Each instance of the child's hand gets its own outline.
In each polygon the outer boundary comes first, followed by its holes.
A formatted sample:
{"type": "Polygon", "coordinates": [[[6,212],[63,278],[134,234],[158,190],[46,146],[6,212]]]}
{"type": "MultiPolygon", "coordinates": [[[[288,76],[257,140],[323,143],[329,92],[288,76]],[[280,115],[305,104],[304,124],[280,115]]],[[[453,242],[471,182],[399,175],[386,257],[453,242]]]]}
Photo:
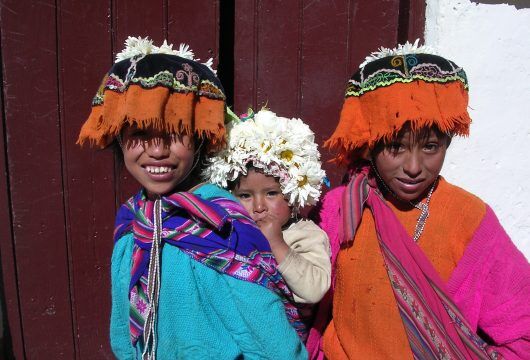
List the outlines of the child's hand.
{"type": "Polygon", "coordinates": [[[271,249],[279,264],[281,263],[288,253],[290,249],[284,240],[282,232],[282,227],[289,223],[292,213],[292,209],[284,195],[278,178],[263,173],[254,169],[249,169],[247,174],[239,177],[238,182],[233,192],[258,226],[267,239],[271,249]]]}
{"type": "Polygon", "coordinates": [[[267,239],[272,247],[272,243],[284,242],[282,232],[282,228],[283,224],[282,224],[280,219],[274,214],[266,213],[262,219],[258,219],[256,222],[260,229],[267,239]]]}
{"type": "Polygon", "coordinates": [[[274,214],[267,213],[261,219],[257,219],[256,222],[260,229],[267,239],[274,255],[279,265],[283,261],[287,255],[289,248],[285,242],[283,237],[282,228],[283,225],[281,220],[274,214]]]}

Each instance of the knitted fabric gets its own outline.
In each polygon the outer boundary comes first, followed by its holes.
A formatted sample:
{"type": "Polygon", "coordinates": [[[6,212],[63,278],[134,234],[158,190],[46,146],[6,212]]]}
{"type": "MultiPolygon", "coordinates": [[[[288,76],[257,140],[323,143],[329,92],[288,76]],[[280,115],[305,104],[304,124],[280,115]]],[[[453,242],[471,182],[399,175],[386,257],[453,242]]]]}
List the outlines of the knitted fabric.
{"type": "MultiPolygon", "coordinates": [[[[264,287],[223,274],[200,263],[176,247],[167,245],[162,248],[160,301],[157,325],[158,339],[158,359],[200,359],[209,358],[230,359],[243,358],[258,359],[262,358],[295,359],[305,359],[307,355],[300,340],[288,321],[283,304],[279,296],[264,287]],[[273,341],[278,346],[268,346],[273,341]]],[[[143,350],[143,343],[139,340],[134,348],[129,337],[129,312],[128,299],[134,241],[133,235],[125,233],[115,244],[112,261],[112,295],[111,344],[116,357],[120,359],[137,359],[143,350]]],[[[193,193],[206,197],[225,195],[232,198],[229,194],[212,185],[205,185],[193,193]]]]}
{"type": "MultiPolygon", "coordinates": [[[[302,343],[286,318],[283,304],[278,296],[266,288],[222,274],[197,262],[176,247],[166,246],[162,252],[161,284],[157,326],[158,337],[157,346],[157,358],[162,360],[187,359],[307,359],[307,354],[302,343]]],[[[139,359],[144,346],[140,340],[134,348],[131,343],[129,327],[128,284],[130,277],[130,262],[134,240],[130,234],[121,238],[114,248],[112,262],[112,312],[110,328],[110,343],[116,359],[139,359]]]]}
{"type": "Polygon", "coordinates": [[[312,221],[308,220],[302,220],[290,225],[290,227],[282,231],[284,240],[290,249],[284,259],[278,266],[278,270],[282,275],[292,292],[295,302],[302,303],[316,304],[320,301],[330,287],[331,281],[331,270],[329,240],[326,233],[312,221]]]}
{"type": "MultiPolygon", "coordinates": [[[[432,213],[428,223],[442,216],[449,224],[442,233],[426,224],[425,233],[420,242],[429,242],[424,250],[445,281],[448,277],[447,288],[454,301],[465,316],[474,331],[479,328],[491,338],[493,347],[506,358],[521,359],[530,352],[530,306],[526,300],[530,294],[530,268],[527,261],[511,242],[502,229],[491,209],[487,208],[484,214],[484,204],[468,193],[443,181],[439,185],[448,195],[446,201],[441,202],[433,195],[433,206],[439,209],[432,213]],[[445,244],[435,244],[438,237],[445,235],[449,239],[460,240],[445,244]],[[449,260],[448,263],[458,264],[453,271],[441,262],[449,260]],[[475,210],[466,210],[473,202],[475,210]],[[444,207],[449,213],[443,215],[444,207]],[[464,212],[457,210],[463,206],[464,212]],[[473,235],[464,229],[472,230],[473,235]],[[504,304],[504,309],[497,304],[504,304]]],[[[343,238],[339,230],[342,217],[340,207],[344,187],[339,187],[326,195],[321,216],[323,220],[322,224],[330,237],[334,260],[339,249],[339,239],[343,238]]],[[[320,336],[331,318],[329,294],[326,303],[319,310],[315,327],[311,331],[308,343],[311,358],[322,358],[323,354],[320,336]]],[[[397,348],[401,337],[401,344],[407,344],[401,320],[395,311],[395,305],[390,304],[394,309],[395,318],[388,317],[383,320],[396,324],[397,333],[382,329],[380,334],[387,342],[396,339],[397,348]]],[[[327,328],[326,333],[327,343],[345,356],[340,347],[349,341],[338,342],[336,323],[332,321],[327,328]]],[[[393,298],[385,271],[377,272],[377,264],[382,265],[382,258],[379,262],[370,262],[370,274],[363,275],[369,277],[366,283],[371,287],[376,285],[368,280],[379,275],[386,279],[388,294],[383,296],[393,298]]],[[[359,235],[368,233],[373,221],[369,216],[359,230],[359,235]]],[[[377,316],[371,300],[362,314],[377,316]]],[[[414,221],[410,219],[404,223],[411,235],[414,221]]],[[[349,249],[350,254],[343,253],[344,261],[355,256],[349,249]]],[[[351,278],[355,275],[344,271],[345,276],[351,278]]],[[[343,325],[341,339],[345,336],[343,325]]],[[[379,341],[375,345],[386,346],[379,341]]],[[[399,358],[399,352],[391,354],[399,358]]],[[[360,301],[370,294],[362,295],[360,301]]],[[[345,289],[334,289],[343,293],[345,289]]]]}
{"type": "MultiPolygon", "coordinates": [[[[304,340],[306,335],[306,329],[292,300],[292,294],[277,269],[277,265],[267,241],[239,203],[222,197],[216,197],[206,200],[195,194],[184,192],[180,192],[161,197],[162,211],[162,243],[177,247],[197,261],[218,271],[239,279],[255,283],[276,292],[284,302],[288,319],[304,340]],[[238,241],[240,237],[247,241],[238,241]]],[[[133,232],[135,240],[130,288],[131,292],[131,340],[134,345],[142,333],[151,302],[146,296],[150,267],[149,260],[153,242],[154,202],[146,199],[145,191],[141,190],[138,194],[130,198],[119,210],[116,218],[115,241],[119,240],[125,233],[133,232]]]]}

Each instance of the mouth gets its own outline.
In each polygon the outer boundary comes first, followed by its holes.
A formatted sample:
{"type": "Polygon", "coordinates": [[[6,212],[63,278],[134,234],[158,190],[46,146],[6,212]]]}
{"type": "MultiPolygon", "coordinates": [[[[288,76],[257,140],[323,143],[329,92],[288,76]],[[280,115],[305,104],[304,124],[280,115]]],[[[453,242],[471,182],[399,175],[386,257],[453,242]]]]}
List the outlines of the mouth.
{"type": "Polygon", "coordinates": [[[256,217],[255,216],[251,218],[256,222],[256,224],[260,225],[259,224],[264,221],[265,217],[266,216],[262,216],[256,217]]]}
{"type": "Polygon", "coordinates": [[[401,188],[402,188],[404,192],[408,192],[413,193],[417,191],[421,188],[422,188],[422,185],[425,180],[423,179],[418,179],[400,178],[396,178],[396,180],[401,188]]]}
{"type": "Polygon", "coordinates": [[[175,168],[168,166],[144,166],[144,170],[145,169],[147,173],[154,175],[163,174],[161,175],[166,174],[173,170],[175,168]]]}
{"type": "Polygon", "coordinates": [[[401,178],[397,178],[398,181],[404,184],[411,185],[413,185],[421,183],[425,180],[423,179],[415,179],[401,178]]]}
{"type": "Polygon", "coordinates": [[[142,166],[145,171],[147,175],[152,181],[159,182],[164,182],[169,181],[173,179],[174,170],[176,169],[176,166],[162,165],[146,165],[142,166]]]}

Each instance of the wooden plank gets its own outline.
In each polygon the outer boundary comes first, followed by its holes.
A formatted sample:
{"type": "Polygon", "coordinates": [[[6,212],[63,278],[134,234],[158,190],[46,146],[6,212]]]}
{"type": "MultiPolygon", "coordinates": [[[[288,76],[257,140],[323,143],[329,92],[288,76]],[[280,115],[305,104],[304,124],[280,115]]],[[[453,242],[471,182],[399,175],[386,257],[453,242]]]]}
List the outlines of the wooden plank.
{"type": "Polygon", "coordinates": [[[115,208],[114,169],[114,160],[111,150],[100,151],[86,146],[82,149],[75,144],[82,124],[89,114],[91,101],[104,75],[111,66],[113,57],[111,48],[110,19],[111,5],[109,1],[90,1],[72,0],[61,3],[58,22],[59,26],[58,38],[60,49],[60,107],[64,165],[63,171],[67,209],[66,220],[71,267],[73,315],[75,320],[76,357],[80,359],[98,359],[113,358],[108,341],[110,312],[110,260],[113,243],[112,239],[115,208]],[[90,31],[83,30],[89,23],[90,31]]]}
{"type": "MultiPolygon", "coordinates": [[[[174,44],[174,48],[178,48],[179,44],[183,43],[188,44],[193,51],[195,55],[201,62],[206,62],[209,58],[213,58],[213,65],[214,69],[219,69],[219,24],[220,0],[168,0],[168,41],[174,44]]],[[[221,78],[219,71],[217,75],[221,78]]]]}
{"type": "Polygon", "coordinates": [[[113,21],[114,31],[116,35],[116,44],[115,51],[119,52],[123,47],[123,43],[128,36],[148,36],[155,41],[156,44],[160,44],[166,37],[167,19],[167,6],[164,0],[153,0],[148,2],[136,0],[115,0],[115,11],[113,21]]]}
{"type": "Polygon", "coordinates": [[[245,112],[250,104],[255,110],[267,105],[280,115],[297,116],[300,111],[300,87],[301,25],[302,1],[283,2],[278,0],[264,1],[254,1],[236,0],[235,17],[235,26],[234,97],[234,109],[240,113],[245,112]]]}
{"type": "Polygon", "coordinates": [[[381,47],[395,47],[398,39],[399,7],[399,0],[380,0],[378,1],[352,1],[350,11],[349,54],[349,61],[350,73],[354,72],[367,55],[381,47]]]}
{"type": "MultiPolygon", "coordinates": [[[[342,104],[345,84],[350,75],[348,60],[348,41],[350,0],[336,0],[331,4],[326,1],[313,1],[305,0],[303,11],[302,75],[301,88],[301,117],[311,128],[315,132],[317,143],[321,145],[332,133],[337,122],[342,104]]],[[[323,166],[334,186],[338,185],[343,171],[327,161],[333,156],[327,150],[320,148],[322,154],[323,166]]]]}
{"type": "Polygon", "coordinates": [[[0,220],[0,258],[3,287],[0,292],[0,296],[3,296],[0,301],[5,301],[5,307],[1,310],[3,319],[3,323],[7,323],[8,327],[2,331],[2,349],[0,349],[0,358],[10,352],[13,357],[20,359],[24,358],[24,348],[21,324],[20,306],[18,296],[16,262],[13,239],[13,234],[11,210],[11,202],[8,183],[8,178],[9,174],[6,166],[7,153],[4,129],[5,123],[4,115],[3,96],[0,99],[0,115],[2,126],[0,129],[0,174],[0,220]]]}
{"type": "Polygon", "coordinates": [[[425,22],[426,0],[400,0],[400,8],[398,22],[399,20],[398,37],[398,43],[405,43],[406,41],[413,42],[417,39],[420,39],[423,43],[425,27],[425,22]]]}
{"type": "MultiPolygon", "coordinates": [[[[395,46],[397,37],[400,0],[386,0],[373,2],[349,0],[336,0],[332,2],[321,0],[309,0],[285,2],[273,1],[254,1],[236,0],[235,29],[235,45],[234,103],[236,111],[243,112],[249,104],[256,108],[266,103],[281,116],[301,116],[314,129],[319,144],[329,137],[336,125],[347,80],[364,57],[381,46],[395,46]]],[[[337,184],[344,170],[325,164],[333,184],[337,184]]],[[[323,161],[333,156],[323,150],[323,161]]]]}
{"type": "Polygon", "coordinates": [[[420,43],[424,43],[425,22],[426,0],[409,0],[410,4],[409,9],[409,17],[408,36],[408,40],[412,42],[419,38],[420,39],[420,43]]]}
{"type": "Polygon", "coordinates": [[[219,50],[218,46],[219,16],[219,0],[169,0],[168,5],[168,40],[177,47],[181,43],[188,43],[197,57],[204,61],[211,57],[214,59],[214,67],[218,64],[218,58],[219,50]]]}
{"type": "Polygon", "coordinates": [[[63,197],[61,158],[61,143],[59,127],[57,76],[56,12],[55,1],[47,0],[36,2],[5,0],[2,5],[1,20],[4,67],[5,121],[6,125],[9,180],[12,206],[13,231],[25,351],[26,357],[33,359],[71,359],[75,356],[73,339],[63,197]]]}
{"type": "Polygon", "coordinates": [[[302,1],[292,1],[270,0],[258,2],[257,31],[258,46],[257,59],[257,108],[267,105],[279,115],[288,116],[298,116],[300,109],[300,81],[301,33],[302,21],[301,17],[302,9],[302,1]]]}
{"type": "Polygon", "coordinates": [[[258,11],[257,0],[235,0],[234,48],[234,109],[237,114],[245,113],[248,107],[257,108],[257,70],[258,34],[257,21],[258,11]]]}
{"type": "Polygon", "coordinates": [[[235,0],[224,0],[222,6],[218,6],[219,10],[217,14],[218,18],[218,23],[219,35],[217,36],[219,52],[218,52],[219,62],[217,68],[217,74],[224,88],[226,97],[227,106],[233,108],[234,102],[234,61],[235,55],[234,51],[235,29],[235,0]]]}

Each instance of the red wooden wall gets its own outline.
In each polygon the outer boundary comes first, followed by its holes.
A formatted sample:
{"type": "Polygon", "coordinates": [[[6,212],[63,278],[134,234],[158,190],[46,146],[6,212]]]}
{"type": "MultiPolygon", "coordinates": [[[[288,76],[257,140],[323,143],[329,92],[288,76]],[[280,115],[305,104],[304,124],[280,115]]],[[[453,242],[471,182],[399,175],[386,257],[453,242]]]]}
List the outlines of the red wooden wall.
{"type": "MultiPolygon", "coordinates": [[[[109,296],[109,271],[114,213],[117,205],[135,189],[136,185],[116,164],[112,152],[80,149],[75,143],[79,129],[89,112],[91,100],[104,73],[111,65],[114,53],[120,50],[127,35],[150,35],[158,44],[165,38],[174,43],[188,42],[200,58],[218,55],[219,74],[237,113],[266,104],[280,115],[302,118],[312,126],[320,143],[329,136],[338,118],[345,82],[366,54],[380,46],[394,46],[397,41],[412,40],[422,35],[425,3],[420,0],[153,0],[148,2],[136,0],[41,0],[0,0],[0,42],[2,69],[0,148],[0,245],[6,325],[4,340],[10,350],[5,356],[20,359],[97,359],[112,358],[108,343],[109,296]]],[[[336,182],[341,171],[327,168],[336,182]]]]}
{"type": "MultiPolygon", "coordinates": [[[[320,145],[330,136],[337,122],[347,80],[368,54],[381,46],[394,47],[396,43],[423,37],[425,5],[424,1],[406,0],[381,0],[281,1],[236,0],[235,17],[235,56],[234,93],[235,111],[243,112],[250,105],[255,108],[266,105],[278,114],[289,117],[300,117],[311,126],[317,135],[317,141],[320,145]]],[[[338,182],[340,171],[325,164],[333,184],[338,182]]],[[[332,156],[323,150],[324,161],[332,156]]]]}

